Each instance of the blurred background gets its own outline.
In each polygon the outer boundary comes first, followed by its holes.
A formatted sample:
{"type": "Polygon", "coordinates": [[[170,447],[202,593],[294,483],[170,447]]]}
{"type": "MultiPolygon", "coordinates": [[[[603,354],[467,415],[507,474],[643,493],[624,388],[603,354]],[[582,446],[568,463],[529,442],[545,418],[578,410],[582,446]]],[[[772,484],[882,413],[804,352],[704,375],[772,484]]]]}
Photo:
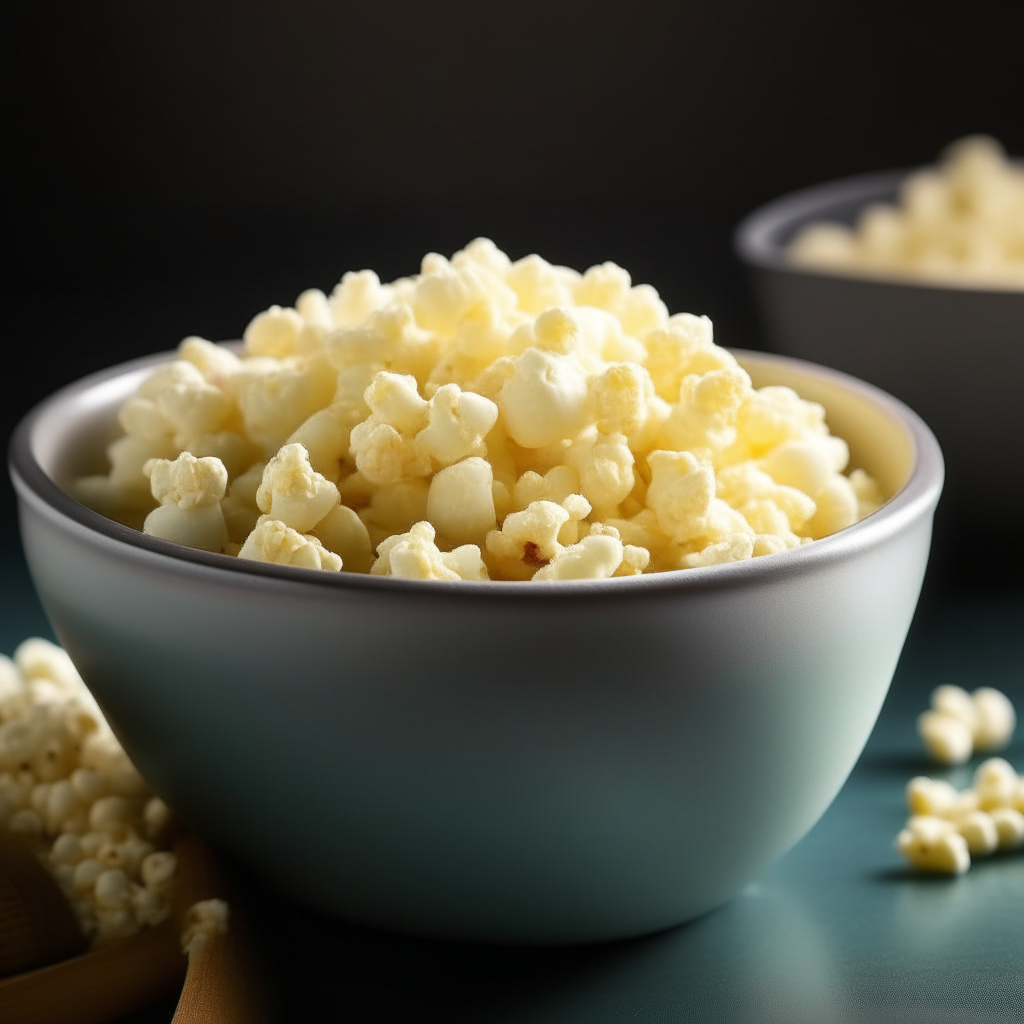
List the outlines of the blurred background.
{"type": "MultiPolygon", "coordinates": [[[[307,286],[329,289],[347,269],[372,267],[385,279],[413,272],[429,249],[448,254],[477,235],[489,235],[515,259],[531,252],[580,268],[611,258],[659,289],[670,309],[710,314],[723,345],[757,348],[764,344],[730,238],[737,221],[759,204],[795,188],[849,174],[930,162],[947,143],[967,133],[990,132],[1013,153],[1024,154],[1019,13],[1010,4],[831,4],[527,2],[492,5],[454,0],[429,3],[37,3],[5,3],[4,103],[9,177],[4,191],[6,364],[0,379],[0,428],[6,438],[24,411],[60,384],[125,358],[171,347],[189,333],[217,339],[237,338],[252,315],[272,303],[288,304],[307,286]]],[[[12,491],[5,475],[0,498],[3,562],[20,570],[12,491]]]]}

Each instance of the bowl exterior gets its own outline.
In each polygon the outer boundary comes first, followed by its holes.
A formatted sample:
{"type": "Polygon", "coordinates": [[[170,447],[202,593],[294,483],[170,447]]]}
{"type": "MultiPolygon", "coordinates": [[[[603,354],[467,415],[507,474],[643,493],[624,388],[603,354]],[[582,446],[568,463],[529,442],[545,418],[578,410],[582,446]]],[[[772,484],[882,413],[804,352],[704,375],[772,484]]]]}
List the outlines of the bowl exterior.
{"type": "Polygon", "coordinates": [[[798,840],[833,800],[863,747],[885,696],[916,604],[929,549],[930,509],[886,542],[822,567],[774,574],[765,586],[724,585],[550,599],[542,593],[502,595],[454,586],[430,596],[366,586],[344,589],[234,574],[131,548],[72,523],[20,485],[22,537],[32,573],[54,627],[145,777],[187,819],[303,901],[350,920],[389,929],[474,940],[554,943],[604,940],[646,933],[682,922],[724,901],[798,840]]]}

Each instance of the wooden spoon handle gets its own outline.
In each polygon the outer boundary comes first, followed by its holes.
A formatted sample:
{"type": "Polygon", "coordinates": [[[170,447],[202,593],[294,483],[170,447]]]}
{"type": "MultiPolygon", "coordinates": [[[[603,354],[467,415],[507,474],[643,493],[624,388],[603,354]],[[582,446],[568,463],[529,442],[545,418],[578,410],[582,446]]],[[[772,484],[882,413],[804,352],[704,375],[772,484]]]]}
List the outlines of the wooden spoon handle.
{"type": "Polygon", "coordinates": [[[228,932],[214,936],[189,956],[186,978],[172,1024],[259,1024],[270,1017],[246,945],[243,926],[239,926],[245,912],[232,899],[231,888],[215,855],[198,836],[186,836],[177,845],[179,863],[176,887],[175,916],[180,928],[190,906],[200,900],[219,898],[227,900],[230,910],[228,932]]]}
{"type": "Polygon", "coordinates": [[[244,961],[239,954],[238,945],[230,932],[211,938],[202,949],[190,955],[186,978],[172,1024],[252,1024],[262,1018],[261,1007],[253,1005],[251,977],[247,982],[244,961]]]}

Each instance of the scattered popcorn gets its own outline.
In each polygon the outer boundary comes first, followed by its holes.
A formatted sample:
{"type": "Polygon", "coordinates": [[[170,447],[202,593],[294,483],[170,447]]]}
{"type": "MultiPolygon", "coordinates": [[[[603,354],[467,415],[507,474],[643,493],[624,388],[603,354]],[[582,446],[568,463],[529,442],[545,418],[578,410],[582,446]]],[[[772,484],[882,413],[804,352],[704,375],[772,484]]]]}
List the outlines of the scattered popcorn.
{"type": "Polygon", "coordinates": [[[939,818],[923,816],[910,818],[905,828],[898,834],[896,842],[900,852],[917,867],[926,871],[959,875],[965,873],[970,867],[970,854],[967,842],[953,827],[949,822],[939,818]]]}
{"type": "Polygon", "coordinates": [[[982,687],[970,693],[957,686],[945,685],[937,688],[931,695],[931,710],[925,712],[918,718],[918,730],[931,756],[941,762],[952,765],[965,763],[975,751],[989,752],[1005,748],[1012,738],[1017,723],[1013,703],[1002,692],[990,687],[982,687]]]}
{"type": "Polygon", "coordinates": [[[143,927],[161,923],[170,914],[170,893],[177,864],[173,853],[156,848],[169,837],[173,815],[163,801],[151,794],[120,746],[64,650],[44,639],[24,640],[11,659],[0,655],[0,825],[25,836],[66,894],[86,936],[96,945],[135,934],[143,927]]]}
{"type": "Polygon", "coordinates": [[[905,790],[910,819],[897,837],[896,848],[913,864],[922,870],[960,875],[970,868],[971,858],[1024,847],[1024,781],[1009,763],[1000,758],[991,758],[980,765],[975,773],[972,788],[960,793],[948,782],[921,776],[911,779],[905,790]]]}
{"type": "Polygon", "coordinates": [[[479,238],[449,259],[432,252],[423,258],[420,274],[384,285],[371,270],[346,274],[330,295],[310,288],[290,307],[270,306],[246,326],[242,356],[193,336],[182,341],[175,359],[155,370],[119,412],[125,435],[108,447],[109,473],[76,481],[74,494],[98,511],[167,541],[247,559],[317,569],[442,580],[517,580],[596,579],[709,566],[784,552],[845,528],[880,507],[886,496],[861,468],[850,469],[848,446],[827,431],[824,408],[781,386],[756,389],[730,353],[715,344],[709,318],[669,313],[655,291],[610,261],[580,273],[531,255],[514,263],[489,240],[479,238]]]}
{"type": "Polygon", "coordinates": [[[961,139],[948,148],[939,167],[911,174],[901,185],[899,206],[873,204],[862,211],[856,229],[837,223],[813,223],[802,229],[787,247],[791,262],[813,269],[842,273],[900,277],[948,285],[971,285],[983,287],[1024,288],[1024,169],[1007,159],[998,142],[983,135],[961,139]]]}

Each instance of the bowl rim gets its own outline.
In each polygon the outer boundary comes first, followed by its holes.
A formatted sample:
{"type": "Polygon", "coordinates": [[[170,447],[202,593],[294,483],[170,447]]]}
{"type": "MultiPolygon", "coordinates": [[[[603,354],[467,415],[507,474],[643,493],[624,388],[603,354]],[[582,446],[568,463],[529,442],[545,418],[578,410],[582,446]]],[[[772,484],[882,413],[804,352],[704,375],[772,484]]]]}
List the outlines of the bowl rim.
{"type": "Polygon", "coordinates": [[[218,583],[265,590],[324,588],[353,592],[422,594],[437,599],[559,601],[569,596],[594,600],[614,599],[627,592],[637,597],[673,591],[712,590],[755,587],[806,573],[814,573],[884,543],[933,510],[942,490],[944,471],[942,452],[932,431],[912,409],[883,390],[843,372],[802,360],[758,351],[732,349],[738,359],[814,375],[867,401],[908,432],[913,451],[912,471],[901,489],[877,510],[851,526],[806,545],[785,552],[719,565],[597,580],[513,581],[427,581],[301,568],[239,559],[225,554],[205,552],[146,535],[109,518],[77,501],[49,476],[33,454],[33,438],[43,418],[95,388],[117,378],[176,357],[172,350],[125,361],[88,375],[61,388],[34,406],[15,427],[8,448],[8,471],[20,502],[35,509],[62,529],[117,556],[147,565],[152,571],[174,573],[218,583]]]}
{"type": "MultiPolygon", "coordinates": [[[[850,281],[879,286],[958,294],[968,293],[989,296],[1024,295],[1024,290],[1018,287],[969,282],[934,281],[907,275],[873,273],[869,271],[828,269],[795,264],[788,260],[779,239],[798,223],[818,219],[815,214],[838,204],[858,201],[862,204],[894,198],[901,183],[911,174],[935,168],[931,165],[878,171],[840,178],[788,192],[754,209],[739,222],[733,233],[733,249],[740,261],[750,266],[810,278],[850,281]]],[[[1013,163],[1024,167],[1024,161],[1012,159],[1013,163]]]]}

